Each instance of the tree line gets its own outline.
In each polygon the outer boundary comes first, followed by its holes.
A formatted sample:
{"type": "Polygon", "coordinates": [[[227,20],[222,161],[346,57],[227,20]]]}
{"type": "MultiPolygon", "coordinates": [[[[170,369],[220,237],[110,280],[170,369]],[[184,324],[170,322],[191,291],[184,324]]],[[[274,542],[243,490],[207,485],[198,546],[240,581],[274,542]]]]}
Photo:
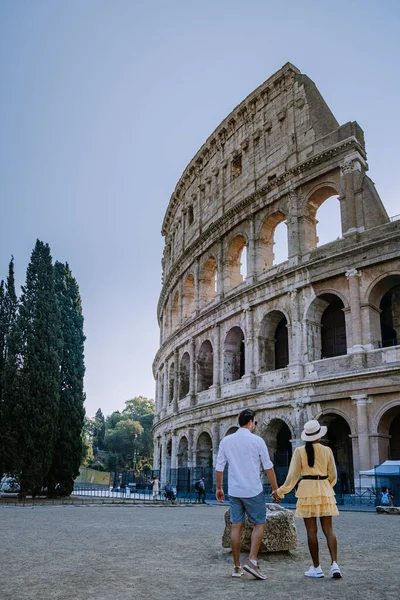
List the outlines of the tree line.
{"type": "Polygon", "coordinates": [[[152,469],[153,447],[152,429],[154,410],[154,401],[143,397],[139,396],[125,401],[125,408],[121,411],[115,411],[106,418],[100,408],[93,419],[85,418],[84,442],[86,450],[84,465],[103,471],[117,471],[132,470],[136,472],[143,470],[148,470],[152,469]]]}
{"type": "Polygon", "coordinates": [[[26,281],[19,299],[15,291],[14,260],[10,261],[7,279],[0,282],[0,475],[7,473],[15,477],[19,484],[22,498],[28,494],[69,495],[73,489],[74,479],[78,474],[82,456],[82,432],[85,418],[83,380],[85,371],[84,360],[84,340],[82,307],[78,285],[67,263],[52,262],[49,245],[37,240],[27,269],[26,281]]]}

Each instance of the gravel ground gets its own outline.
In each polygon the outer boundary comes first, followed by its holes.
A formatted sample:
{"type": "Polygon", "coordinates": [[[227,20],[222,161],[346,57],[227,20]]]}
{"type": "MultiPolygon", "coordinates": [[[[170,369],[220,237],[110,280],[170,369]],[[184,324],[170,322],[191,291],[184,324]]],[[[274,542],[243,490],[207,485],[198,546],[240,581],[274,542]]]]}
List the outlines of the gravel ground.
{"type": "MultiPolygon", "coordinates": [[[[302,575],[310,565],[303,523],[296,519],[299,536],[299,548],[290,554],[261,556],[261,566],[268,575],[268,581],[259,581],[246,574],[240,579],[231,579],[232,561],[230,551],[221,548],[224,506],[101,506],[76,506],[0,507],[0,597],[4,600],[111,600],[179,600],[192,598],[197,595],[203,599],[236,600],[259,598],[306,600],[373,600],[400,600],[400,518],[396,515],[378,515],[374,513],[345,512],[333,520],[339,543],[339,562],[344,576],[342,580],[325,579],[311,580],[302,575]]],[[[321,536],[321,564],[327,576],[329,572],[329,558],[324,540],[321,536]]]]}

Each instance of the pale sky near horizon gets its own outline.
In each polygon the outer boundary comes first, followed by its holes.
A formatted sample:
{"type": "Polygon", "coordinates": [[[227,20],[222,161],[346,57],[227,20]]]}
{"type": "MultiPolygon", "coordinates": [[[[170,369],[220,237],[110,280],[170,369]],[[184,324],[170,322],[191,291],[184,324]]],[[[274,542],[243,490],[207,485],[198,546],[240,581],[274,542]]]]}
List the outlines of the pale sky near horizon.
{"type": "Polygon", "coordinates": [[[397,188],[399,121],[400,2],[395,1],[339,0],[330,4],[315,0],[272,2],[268,0],[204,0],[198,3],[182,0],[161,1],[95,0],[0,0],[0,279],[6,277],[10,255],[14,254],[17,283],[22,285],[36,237],[50,244],[53,259],[68,262],[80,286],[85,320],[86,348],[86,412],[91,417],[100,406],[105,414],[123,408],[126,399],[139,395],[155,397],[151,366],[159,341],[156,307],[161,288],[162,222],[172,192],[183,170],[206,139],[237,104],[289,60],[313,80],[340,124],[356,120],[364,130],[371,176],[389,215],[400,214],[400,202],[397,188]]]}

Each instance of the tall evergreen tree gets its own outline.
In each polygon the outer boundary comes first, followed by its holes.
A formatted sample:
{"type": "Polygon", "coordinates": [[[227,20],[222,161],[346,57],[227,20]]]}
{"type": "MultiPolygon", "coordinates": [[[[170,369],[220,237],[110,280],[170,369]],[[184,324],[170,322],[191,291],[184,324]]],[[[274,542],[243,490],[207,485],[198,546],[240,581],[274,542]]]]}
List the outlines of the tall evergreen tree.
{"type": "Polygon", "coordinates": [[[93,447],[96,451],[104,449],[105,427],[105,419],[103,414],[100,408],[96,412],[93,423],[93,447]]]}
{"type": "Polygon", "coordinates": [[[81,434],[84,422],[84,401],[83,380],[85,371],[84,362],[84,341],[82,308],[78,285],[71,272],[68,265],[56,262],[54,267],[55,281],[55,287],[59,309],[62,339],[62,350],[60,366],[60,379],[59,410],[56,439],[52,463],[48,478],[49,494],[68,495],[73,491],[74,478],[78,475],[82,457],[82,438],[81,434]]]}
{"type": "Polygon", "coordinates": [[[6,381],[10,379],[11,373],[16,375],[18,367],[18,358],[17,354],[15,324],[18,306],[18,301],[15,289],[14,264],[14,260],[12,256],[9,266],[9,270],[5,289],[3,280],[0,285],[0,476],[5,470],[9,470],[13,463],[12,457],[15,450],[13,436],[13,429],[11,421],[12,408],[14,400],[13,393],[9,394],[5,391],[6,381]]]}
{"type": "Polygon", "coordinates": [[[18,468],[22,496],[30,492],[35,495],[39,492],[48,474],[53,459],[59,408],[61,338],[59,310],[54,285],[54,272],[49,246],[37,240],[27,271],[26,283],[22,290],[19,314],[16,321],[15,336],[19,343],[19,355],[22,366],[14,379],[10,377],[9,388],[15,399],[13,410],[13,429],[18,451],[18,468]]]}

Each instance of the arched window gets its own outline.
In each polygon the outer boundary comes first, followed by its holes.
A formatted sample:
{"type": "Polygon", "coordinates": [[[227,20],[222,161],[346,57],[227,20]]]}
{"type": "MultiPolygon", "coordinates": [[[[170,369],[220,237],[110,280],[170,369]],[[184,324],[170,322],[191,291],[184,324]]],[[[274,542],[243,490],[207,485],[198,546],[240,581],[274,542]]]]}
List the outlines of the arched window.
{"type": "Polygon", "coordinates": [[[191,317],[194,309],[194,278],[192,274],[189,274],[185,280],[183,296],[183,318],[187,319],[191,317]]]}
{"type": "Polygon", "coordinates": [[[247,256],[247,252],[243,253],[246,247],[246,239],[241,235],[237,235],[232,241],[229,246],[226,264],[227,266],[227,275],[228,289],[231,289],[241,284],[244,280],[243,273],[247,273],[247,266],[242,266],[247,256]]]}
{"type": "Polygon", "coordinates": [[[215,258],[212,256],[205,261],[201,274],[200,281],[200,300],[203,305],[211,301],[215,298],[216,292],[217,268],[217,263],[215,258]]]}
{"type": "Polygon", "coordinates": [[[260,233],[257,256],[258,268],[256,269],[260,272],[270,269],[274,264],[278,264],[288,259],[288,243],[286,217],[282,212],[278,211],[265,218],[260,233]]]}
{"type": "Polygon", "coordinates": [[[172,402],[174,398],[174,385],[175,373],[174,375],[175,367],[173,362],[172,362],[169,369],[168,397],[169,403],[173,403],[172,402]]]}
{"type": "Polygon", "coordinates": [[[314,249],[318,246],[333,241],[342,235],[340,204],[338,198],[337,191],[329,184],[318,189],[312,194],[308,200],[306,210],[306,217],[304,221],[305,227],[305,233],[304,250],[309,251],[314,249]]]}
{"type": "Polygon", "coordinates": [[[185,397],[189,392],[190,370],[190,359],[189,355],[186,351],[181,358],[180,365],[180,369],[179,392],[179,398],[181,399],[185,397]]]}
{"type": "Polygon", "coordinates": [[[197,391],[199,392],[203,391],[207,389],[213,385],[213,349],[210,341],[206,340],[201,345],[199,353],[197,357],[197,391]]]}
{"type": "Polygon", "coordinates": [[[400,285],[397,285],[384,294],[380,303],[380,312],[382,347],[388,347],[396,345],[400,343],[400,285]]]}
{"type": "Polygon", "coordinates": [[[224,347],[223,366],[223,382],[226,383],[238,380],[245,374],[245,357],[244,334],[240,327],[234,326],[228,333],[225,339],[224,347]]]}
{"type": "Polygon", "coordinates": [[[351,436],[351,431],[349,425],[345,419],[339,415],[335,414],[322,414],[319,419],[320,424],[329,427],[324,442],[331,448],[334,455],[337,468],[338,477],[338,481],[336,485],[336,489],[343,494],[354,492],[354,477],[353,456],[351,436]]]}
{"type": "Polygon", "coordinates": [[[321,323],[321,336],[322,358],[328,358],[343,355],[347,353],[345,319],[343,311],[343,303],[339,298],[330,304],[325,310],[322,316],[321,323]]]}
{"type": "Polygon", "coordinates": [[[285,315],[279,311],[273,311],[264,316],[261,324],[259,336],[259,368],[260,372],[269,371],[284,368],[288,365],[289,361],[288,336],[287,323],[285,315]]]}

